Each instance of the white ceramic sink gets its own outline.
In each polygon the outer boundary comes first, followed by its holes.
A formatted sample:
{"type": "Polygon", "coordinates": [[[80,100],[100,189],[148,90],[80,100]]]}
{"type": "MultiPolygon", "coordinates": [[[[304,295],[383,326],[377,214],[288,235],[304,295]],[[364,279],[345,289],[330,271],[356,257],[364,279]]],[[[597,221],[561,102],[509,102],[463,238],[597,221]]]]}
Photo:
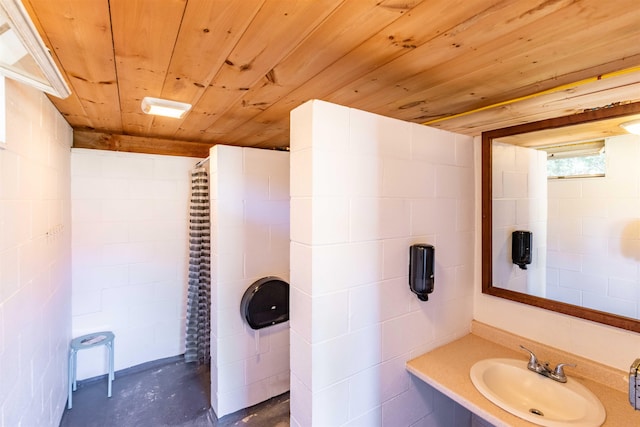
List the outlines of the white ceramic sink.
{"type": "Polygon", "coordinates": [[[575,380],[569,377],[567,383],[561,383],[545,377],[527,369],[527,362],[514,359],[485,359],[473,365],[470,372],[471,380],[480,393],[496,405],[518,417],[539,425],[551,427],[569,426],[592,427],[600,426],[604,421],[606,417],[605,409],[599,399],[589,390],[575,380]]]}

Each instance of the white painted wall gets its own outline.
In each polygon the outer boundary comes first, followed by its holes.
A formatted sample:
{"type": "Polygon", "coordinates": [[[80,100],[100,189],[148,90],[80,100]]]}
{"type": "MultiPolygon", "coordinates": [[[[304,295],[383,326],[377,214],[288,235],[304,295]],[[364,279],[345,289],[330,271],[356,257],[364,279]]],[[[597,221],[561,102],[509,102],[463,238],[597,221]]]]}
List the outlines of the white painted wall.
{"type": "Polygon", "coordinates": [[[474,176],[471,138],[319,101],[310,101],[292,111],[291,119],[291,426],[469,426],[472,418],[467,411],[406,372],[405,361],[468,333],[473,307],[474,176]],[[436,247],[435,290],[427,302],[420,302],[408,289],[408,247],[414,243],[430,243],[436,247]]]}
{"type": "MultiPolygon", "coordinates": [[[[565,315],[487,295],[481,294],[481,215],[476,214],[475,275],[473,315],[474,319],[479,321],[508,331],[625,371],[628,371],[630,364],[637,358],[640,347],[640,334],[634,333],[565,315]]],[[[481,212],[481,139],[477,136],[474,140],[476,184],[476,212],[481,212]]]]}
{"type": "Polygon", "coordinates": [[[251,284],[265,276],[277,276],[289,282],[289,153],[276,151],[217,145],[210,150],[212,230],[212,339],[211,392],[212,406],[218,418],[289,391],[289,322],[255,331],[248,326],[241,315],[240,305],[243,294],[251,284]]]}
{"type": "Polygon", "coordinates": [[[637,164],[640,154],[640,136],[630,134],[605,139],[607,165],[605,177],[549,180],[549,217],[548,294],[553,299],[637,319],[640,318],[640,208],[640,169],[637,164]]]}
{"type": "Polygon", "coordinates": [[[547,231],[548,227],[547,210],[547,189],[546,152],[512,145],[494,142],[492,148],[492,189],[493,203],[492,208],[493,230],[492,238],[493,262],[493,285],[502,288],[544,297],[546,290],[547,231]],[[512,263],[512,233],[517,230],[532,231],[532,261],[525,270],[512,263]]]}
{"type": "Polygon", "coordinates": [[[66,402],[67,380],[67,352],[71,334],[71,289],[70,148],[72,141],[72,130],[43,93],[7,79],[6,84],[6,145],[0,149],[0,426],[58,426],[66,402]]]}
{"type": "MultiPolygon", "coordinates": [[[[183,353],[184,349],[188,255],[188,199],[190,192],[190,171],[199,159],[192,158],[80,149],[72,149],[71,159],[73,294],[73,336],[109,329],[115,333],[115,370],[183,353]]],[[[78,380],[107,373],[106,347],[99,346],[78,353],[78,380]]]]}

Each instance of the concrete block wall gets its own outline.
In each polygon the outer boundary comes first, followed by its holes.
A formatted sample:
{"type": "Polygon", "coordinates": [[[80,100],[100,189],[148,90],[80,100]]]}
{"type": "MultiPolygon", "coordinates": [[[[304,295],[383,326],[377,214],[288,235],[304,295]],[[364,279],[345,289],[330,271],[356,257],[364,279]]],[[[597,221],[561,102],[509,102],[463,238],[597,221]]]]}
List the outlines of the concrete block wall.
{"type": "MultiPolygon", "coordinates": [[[[199,159],[180,157],[81,149],[73,149],[71,156],[72,174],[71,189],[73,234],[73,336],[111,329],[115,334],[115,369],[122,369],[157,359],[178,355],[184,352],[187,277],[188,273],[188,208],[190,189],[190,171],[199,159]]],[[[107,373],[105,346],[99,346],[78,353],[78,380],[107,373]]]]}
{"type": "Polygon", "coordinates": [[[544,297],[546,291],[547,269],[547,233],[548,229],[546,151],[493,142],[492,151],[493,240],[492,244],[493,256],[493,282],[497,287],[544,297]],[[512,232],[518,230],[532,231],[532,262],[525,270],[512,263],[512,232]]]}
{"type": "Polygon", "coordinates": [[[638,268],[640,256],[640,174],[636,160],[640,157],[640,136],[628,134],[605,139],[607,165],[605,177],[549,180],[549,237],[550,241],[547,290],[549,297],[561,301],[637,319],[640,319],[640,272],[638,268]]]}
{"type": "Polygon", "coordinates": [[[310,101],[292,111],[291,119],[291,426],[462,426],[471,424],[470,413],[405,371],[405,361],[468,333],[472,312],[474,261],[474,185],[473,142],[471,138],[320,101],[310,101]],[[435,290],[427,302],[421,302],[410,291],[408,285],[408,247],[414,243],[429,243],[435,246],[435,290]]]}
{"type": "Polygon", "coordinates": [[[218,417],[258,403],[289,390],[289,322],[254,331],[246,323],[240,314],[240,303],[245,290],[254,282],[265,276],[277,276],[289,282],[289,153],[276,151],[218,145],[212,148],[210,157],[212,230],[212,339],[211,392],[212,406],[218,417]]]}
{"type": "Polygon", "coordinates": [[[72,141],[72,130],[43,93],[19,83],[6,80],[6,94],[0,94],[0,101],[6,104],[6,144],[0,143],[0,426],[58,426],[66,403],[67,389],[67,352],[71,334],[71,289],[70,148],[72,141]]]}

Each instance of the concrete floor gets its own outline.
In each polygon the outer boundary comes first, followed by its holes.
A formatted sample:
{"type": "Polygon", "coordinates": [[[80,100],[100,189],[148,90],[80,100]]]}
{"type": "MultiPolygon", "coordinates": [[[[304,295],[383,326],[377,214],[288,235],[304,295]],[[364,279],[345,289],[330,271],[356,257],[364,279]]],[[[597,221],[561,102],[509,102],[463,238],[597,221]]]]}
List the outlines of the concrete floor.
{"type": "Polygon", "coordinates": [[[107,426],[130,427],[229,427],[235,426],[250,427],[289,427],[289,393],[272,398],[268,401],[223,417],[218,420],[210,407],[210,372],[207,366],[197,367],[193,364],[186,364],[180,356],[149,363],[117,372],[113,384],[112,398],[107,398],[107,383],[106,376],[79,382],[77,391],[73,393],[73,408],[65,410],[59,427],[103,427],[107,426]]]}

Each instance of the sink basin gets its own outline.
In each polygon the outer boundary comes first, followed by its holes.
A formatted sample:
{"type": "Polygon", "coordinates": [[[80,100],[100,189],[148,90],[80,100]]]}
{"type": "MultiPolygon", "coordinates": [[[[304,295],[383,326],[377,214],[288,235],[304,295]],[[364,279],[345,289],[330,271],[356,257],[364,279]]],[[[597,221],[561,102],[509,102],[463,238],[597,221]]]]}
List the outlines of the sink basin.
{"type": "Polygon", "coordinates": [[[470,372],[471,380],[480,393],[496,405],[518,417],[539,425],[551,427],[569,426],[596,427],[602,425],[606,417],[606,412],[601,402],[592,392],[572,378],[563,384],[528,370],[526,361],[511,359],[485,359],[473,365],[470,372]]]}

